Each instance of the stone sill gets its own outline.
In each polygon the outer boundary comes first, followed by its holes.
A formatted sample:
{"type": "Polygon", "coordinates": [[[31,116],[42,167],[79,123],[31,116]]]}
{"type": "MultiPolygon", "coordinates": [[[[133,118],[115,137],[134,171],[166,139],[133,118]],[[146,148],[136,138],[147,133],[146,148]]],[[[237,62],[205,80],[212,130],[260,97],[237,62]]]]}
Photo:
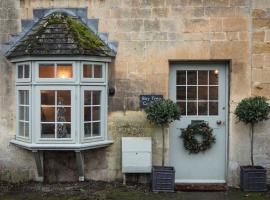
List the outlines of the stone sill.
{"type": "Polygon", "coordinates": [[[22,148],[32,151],[42,151],[46,150],[65,151],[75,151],[77,152],[85,150],[100,148],[108,146],[114,143],[112,142],[114,141],[110,140],[100,141],[88,143],[78,144],[36,144],[28,143],[12,139],[10,142],[10,143],[22,148]]]}

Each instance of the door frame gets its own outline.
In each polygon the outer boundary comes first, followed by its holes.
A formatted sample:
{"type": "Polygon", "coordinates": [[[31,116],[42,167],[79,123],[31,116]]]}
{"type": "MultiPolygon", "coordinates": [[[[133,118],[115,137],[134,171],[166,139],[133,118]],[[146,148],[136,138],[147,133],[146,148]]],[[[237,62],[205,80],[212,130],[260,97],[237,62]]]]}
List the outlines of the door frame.
{"type": "MultiPolygon", "coordinates": [[[[230,131],[229,133],[230,127],[230,112],[229,114],[230,108],[230,93],[231,73],[232,60],[230,59],[219,59],[201,60],[181,59],[174,59],[172,60],[168,60],[169,73],[168,74],[168,98],[170,98],[171,92],[170,88],[171,88],[170,82],[171,66],[174,64],[186,64],[184,63],[191,64],[205,64],[209,63],[213,64],[214,63],[223,64],[225,68],[225,93],[226,97],[225,102],[226,107],[225,110],[225,121],[226,119],[225,130],[226,137],[225,146],[225,164],[226,162],[225,171],[225,184],[229,183],[228,182],[228,175],[229,155],[229,142],[230,131]]],[[[168,153],[169,159],[168,158],[169,164],[171,163],[170,158],[170,147],[171,149],[170,140],[170,136],[168,137],[169,141],[169,149],[168,153]]]]}

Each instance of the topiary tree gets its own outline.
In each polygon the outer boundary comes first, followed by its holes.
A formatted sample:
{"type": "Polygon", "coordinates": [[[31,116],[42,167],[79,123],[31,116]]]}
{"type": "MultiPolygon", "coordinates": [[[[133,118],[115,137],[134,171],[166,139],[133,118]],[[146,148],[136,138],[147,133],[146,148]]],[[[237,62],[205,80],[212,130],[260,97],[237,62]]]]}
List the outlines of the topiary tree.
{"type": "Polygon", "coordinates": [[[234,114],[237,116],[238,120],[250,125],[251,129],[251,163],[254,167],[253,152],[254,130],[255,123],[256,124],[261,121],[267,120],[270,112],[270,107],[267,101],[266,97],[260,96],[256,96],[254,97],[246,98],[241,101],[237,106],[234,114]]]}
{"type": "Polygon", "coordinates": [[[169,99],[165,100],[166,99],[159,99],[161,100],[156,100],[150,103],[145,110],[146,114],[147,114],[147,118],[149,122],[158,126],[162,128],[162,166],[164,166],[165,146],[165,127],[168,127],[169,124],[176,120],[179,120],[181,116],[181,112],[179,107],[178,107],[176,103],[169,99]]]}

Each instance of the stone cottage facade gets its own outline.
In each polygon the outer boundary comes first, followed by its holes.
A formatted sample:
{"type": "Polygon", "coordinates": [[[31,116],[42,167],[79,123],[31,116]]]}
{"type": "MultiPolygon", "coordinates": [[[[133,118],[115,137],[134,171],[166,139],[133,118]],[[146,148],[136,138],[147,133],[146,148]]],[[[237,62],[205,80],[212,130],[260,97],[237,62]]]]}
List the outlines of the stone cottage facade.
{"type": "MultiPolygon", "coordinates": [[[[214,121],[213,125],[218,131],[220,126],[214,125],[219,118],[215,118],[222,111],[222,119],[224,147],[221,151],[222,156],[223,179],[228,185],[235,186],[239,185],[239,166],[249,164],[250,144],[248,134],[249,130],[247,126],[237,122],[233,113],[236,105],[242,98],[254,95],[263,95],[270,98],[270,69],[270,0],[66,0],[0,0],[0,42],[1,46],[0,69],[0,180],[16,182],[22,181],[37,180],[39,176],[36,165],[35,158],[31,149],[24,148],[9,142],[16,136],[17,124],[16,113],[17,107],[16,98],[16,62],[11,62],[4,53],[17,34],[24,31],[23,21],[31,21],[37,22],[43,18],[47,12],[55,10],[68,10],[75,15],[80,16],[76,9],[86,13],[86,18],[93,22],[89,27],[110,47],[109,40],[118,47],[116,55],[109,61],[104,62],[108,64],[107,87],[115,89],[115,94],[107,97],[107,120],[105,125],[107,137],[112,143],[104,147],[84,150],[84,173],[85,179],[112,181],[122,179],[121,166],[121,136],[151,136],[153,140],[153,164],[158,165],[161,161],[161,135],[160,130],[147,123],[144,113],[140,107],[139,95],[156,94],[179,101],[179,105],[185,104],[185,114],[178,123],[185,123],[189,116],[193,116],[193,120],[198,120],[200,116],[208,115],[205,119],[214,121]],[[180,87],[201,87],[207,87],[208,95],[207,100],[201,102],[196,98],[189,102],[188,98],[181,100],[182,96],[175,91],[176,85],[180,87]],[[200,66],[207,71],[207,84],[200,85],[200,79],[196,78],[197,82],[189,85],[187,80],[184,84],[178,83],[177,69],[183,72],[188,80],[190,70],[197,73],[196,77],[200,76],[197,70],[200,66]],[[220,83],[210,83],[211,75],[216,70],[220,83]],[[199,107],[200,103],[207,103],[206,115],[199,107]],[[194,110],[191,103],[196,101],[196,114],[191,114],[194,110]],[[218,92],[209,92],[216,87],[218,92]],[[217,97],[212,99],[210,93],[217,97]],[[219,107],[223,102],[224,106],[219,107]],[[43,14],[39,14],[41,9],[43,14]]],[[[44,151],[43,157],[44,179],[51,182],[62,181],[76,181],[78,175],[74,151],[62,151],[58,148],[57,151],[44,151]]],[[[258,125],[255,129],[255,163],[270,169],[270,149],[269,120],[258,125]]],[[[167,140],[167,165],[177,163],[177,155],[182,156],[183,152],[178,152],[178,146],[173,146],[174,142],[168,135],[167,140]]],[[[178,128],[177,124],[167,130],[171,134],[178,128]]],[[[184,156],[183,160],[186,164],[190,157],[184,156]]],[[[180,164],[176,164],[176,171],[182,169],[180,164]]],[[[220,156],[213,154],[214,160],[220,156]]],[[[181,141],[179,137],[179,146],[181,141]]]]}

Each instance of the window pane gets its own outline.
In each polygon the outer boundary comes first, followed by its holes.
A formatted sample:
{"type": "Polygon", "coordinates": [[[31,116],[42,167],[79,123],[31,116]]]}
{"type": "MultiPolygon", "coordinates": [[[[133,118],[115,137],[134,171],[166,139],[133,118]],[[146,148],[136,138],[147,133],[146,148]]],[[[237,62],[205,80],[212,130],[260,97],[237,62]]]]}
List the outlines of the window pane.
{"type": "Polygon", "coordinates": [[[100,120],[100,107],[95,107],[97,106],[93,107],[92,108],[93,112],[93,116],[91,117],[93,117],[92,121],[96,121],[100,120]]]}
{"type": "Polygon", "coordinates": [[[57,93],[57,104],[60,105],[71,105],[71,92],[69,91],[62,90],[58,90],[57,93]]]}
{"type": "Polygon", "coordinates": [[[70,138],[71,136],[71,124],[59,124],[58,122],[57,127],[57,138],[70,138]]]}
{"type": "Polygon", "coordinates": [[[209,85],[218,85],[218,74],[214,73],[216,72],[212,70],[210,71],[209,72],[209,85]]]}
{"type": "Polygon", "coordinates": [[[218,115],[218,102],[209,102],[209,115],[218,115]]]}
{"type": "Polygon", "coordinates": [[[99,136],[100,134],[100,122],[93,122],[93,136],[99,136]]]}
{"type": "Polygon", "coordinates": [[[24,108],[26,107],[22,106],[19,106],[19,120],[24,120],[24,108]]]}
{"type": "Polygon", "coordinates": [[[41,107],[41,121],[44,122],[54,122],[55,120],[55,107],[41,107]]]}
{"type": "Polygon", "coordinates": [[[198,71],[198,85],[208,85],[208,71],[198,71]]]}
{"type": "Polygon", "coordinates": [[[91,93],[93,92],[89,91],[84,91],[84,105],[91,105],[91,93]]]}
{"type": "Polygon", "coordinates": [[[186,71],[177,71],[177,76],[176,80],[177,78],[176,83],[178,85],[186,85],[186,71]]]}
{"type": "Polygon", "coordinates": [[[190,100],[196,100],[197,98],[197,87],[195,86],[188,86],[187,89],[187,99],[190,100]]]}
{"type": "Polygon", "coordinates": [[[27,90],[19,90],[19,104],[22,105],[29,105],[29,91],[27,90]]]}
{"type": "Polygon", "coordinates": [[[208,103],[206,102],[198,102],[198,115],[208,115],[208,103]]]}
{"type": "Polygon", "coordinates": [[[93,101],[92,105],[100,105],[100,98],[101,92],[99,91],[93,91],[93,101]]]}
{"type": "Polygon", "coordinates": [[[55,136],[55,124],[41,124],[41,137],[44,138],[54,138],[55,136]]]}
{"type": "Polygon", "coordinates": [[[91,137],[91,123],[85,123],[84,126],[84,131],[85,137],[91,137]]]}
{"type": "Polygon", "coordinates": [[[19,136],[24,136],[24,122],[19,122],[19,128],[18,132],[19,136]]]}
{"type": "Polygon", "coordinates": [[[28,90],[24,90],[24,103],[25,105],[29,105],[29,91],[28,90]]]}
{"type": "Polygon", "coordinates": [[[177,91],[176,97],[177,95],[177,100],[186,100],[186,86],[177,86],[177,90],[176,93],[177,91]]]}
{"type": "Polygon", "coordinates": [[[209,99],[212,100],[218,100],[218,87],[216,86],[210,86],[209,89],[209,99]]]}
{"type": "Polygon", "coordinates": [[[54,64],[40,64],[39,67],[39,78],[54,78],[55,76],[54,68],[54,64]]]}
{"type": "Polygon", "coordinates": [[[196,85],[197,83],[197,71],[187,71],[187,84],[190,85],[196,85]]]}
{"type": "Polygon", "coordinates": [[[102,65],[94,65],[94,78],[102,78],[102,65]]]}
{"type": "Polygon", "coordinates": [[[18,65],[18,72],[17,77],[19,78],[23,78],[23,65],[18,65]]]}
{"type": "Polygon", "coordinates": [[[197,115],[197,103],[195,102],[188,102],[187,105],[187,115],[197,115]]]}
{"type": "Polygon", "coordinates": [[[85,107],[84,110],[84,121],[91,121],[91,107],[85,107]]]}
{"type": "Polygon", "coordinates": [[[57,121],[60,122],[71,122],[71,108],[69,107],[58,107],[57,110],[57,121]]]}
{"type": "Polygon", "coordinates": [[[24,78],[29,78],[30,76],[30,67],[27,63],[27,65],[24,65],[24,78]]]}
{"type": "Polygon", "coordinates": [[[207,100],[208,98],[208,87],[206,86],[198,86],[198,99],[201,100],[207,100]]]}
{"type": "Polygon", "coordinates": [[[25,111],[25,121],[29,121],[29,107],[27,106],[24,107],[25,111]]]}
{"type": "Polygon", "coordinates": [[[55,105],[55,91],[51,90],[42,90],[41,93],[41,105],[55,105]]]}
{"type": "Polygon", "coordinates": [[[92,78],[93,77],[92,72],[92,65],[90,64],[84,64],[83,67],[83,77],[86,78],[92,78]]]}
{"type": "Polygon", "coordinates": [[[24,123],[25,125],[25,137],[29,137],[29,123],[24,123]]]}
{"type": "Polygon", "coordinates": [[[73,76],[73,72],[72,65],[70,64],[57,64],[57,78],[61,78],[63,79],[68,78],[72,78],[73,76]]]}
{"type": "Polygon", "coordinates": [[[186,115],[186,102],[177,102],[177,104],[179,107],[181,111],[181,113],[182,115],[186,115]]]}

